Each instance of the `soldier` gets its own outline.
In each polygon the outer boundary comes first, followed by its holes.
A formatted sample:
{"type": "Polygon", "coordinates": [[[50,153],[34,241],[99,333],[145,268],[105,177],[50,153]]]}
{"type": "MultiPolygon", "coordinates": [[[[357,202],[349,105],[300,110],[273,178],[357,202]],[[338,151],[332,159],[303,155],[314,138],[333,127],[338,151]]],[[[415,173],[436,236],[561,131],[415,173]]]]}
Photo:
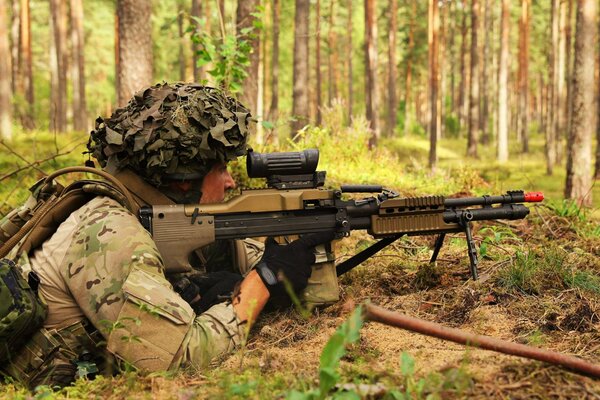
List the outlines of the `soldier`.
{"type": "MultiPolygon", "coordinates": [[[[26,346],[12,357],[6,371],[31,386],[40,384],[67,385],[77,377],[114,370],[116,365],[126,364],[145,371],[173,370],[181,367],[202,368],[216,358],[231,351],[240,343],[248,325],[255,321],[270,296],[283,291],[277,276],[283,273],[297,291],[305,287],[314,261],[313,246],[333,239],[329,234],[303,237],[283,247],[269,240],[261,259],[262,245],[252,242],[218,243],[209,251],[198,251],[196,264],[204,267],[205,273],[172,274],[165,270],[163,261],[150,235],[139,223],[136,215],[109,196],[97,196],[68,217],[53,235],[20,264],[27,265],[40,277],[39,293],[48,306],[48,315],[42,329],[31,338],[26,346]]],[[[109,119],[98,118],[88,145],[89,150],[105,170],[121,181],[135,196],[136,206],[223,201],[226,191],[236,187],[226,163],[245,153],[250,113],[244,106],[217,90],[193,84],[169,84],[163,83],[143,90],[136,94],[124,108],[117,109],[109,119]]]]}

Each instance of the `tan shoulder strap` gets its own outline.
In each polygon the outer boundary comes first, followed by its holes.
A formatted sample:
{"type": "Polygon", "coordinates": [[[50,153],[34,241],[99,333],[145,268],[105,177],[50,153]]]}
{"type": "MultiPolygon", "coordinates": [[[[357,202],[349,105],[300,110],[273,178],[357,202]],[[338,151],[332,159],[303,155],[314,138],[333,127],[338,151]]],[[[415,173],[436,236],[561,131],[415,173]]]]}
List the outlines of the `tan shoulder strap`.
{"type": "Polygon", "coordinates": [[[125,185],[135,197],[139,205],[170,205],[175,203],[172,200],[158,190],[153,186],[149,184],[129,169],[123,169],[114,173],[113,176],[125,185]]]}

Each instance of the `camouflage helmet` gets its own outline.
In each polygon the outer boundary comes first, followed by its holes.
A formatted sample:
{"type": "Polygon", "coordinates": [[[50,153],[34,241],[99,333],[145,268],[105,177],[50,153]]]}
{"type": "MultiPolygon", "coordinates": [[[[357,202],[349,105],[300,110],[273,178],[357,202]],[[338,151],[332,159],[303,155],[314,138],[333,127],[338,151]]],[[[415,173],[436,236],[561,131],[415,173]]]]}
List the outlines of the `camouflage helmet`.
{"type": "Polygon", "coordinates": [[[87,147],[103,168],[116,170],[128,167],[153,185],[160,186],[164,179],[202,179],[215,162],[226,162],[246,153],[246,141],[251,115],[248,109],[234,99],[224,94],[221,90],[196,84],[184,83],[169,84],[164,82],[142,90],[135,94],[126,106],[118,109],[107,119],[100,117],[96,120],[95,129],[91,132],[87,147]]]}

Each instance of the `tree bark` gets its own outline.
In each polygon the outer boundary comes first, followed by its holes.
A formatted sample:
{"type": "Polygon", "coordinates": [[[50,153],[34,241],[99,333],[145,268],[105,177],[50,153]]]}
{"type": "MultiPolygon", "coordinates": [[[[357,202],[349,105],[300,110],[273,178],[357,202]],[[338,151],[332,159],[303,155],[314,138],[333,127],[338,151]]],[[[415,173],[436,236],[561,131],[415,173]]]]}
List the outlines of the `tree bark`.
{"type": "Polygon", "coordinates": [[[488,84],[490,80],[490,70],[491,66],[490,57],[490,41],[492,33],[491,26],[492,21],[490,0],[485,0],[484,7],[483,36],[483,50],[481,86],[482,97],[480,127],[482,135],[481,138],[481,143],[486,146],[490,140],[489,123],[488,125],[489,115],[489,94],[490,88],[488,84]]]}
{"type": "Polygon", "coordinates": [[[566,110],[563,111],[566,113],[566,127],[567,133],[571,131],[572,104],[572,91],[573,69],[573,58],[572,54],[573,46],[573,28],[572,30],[573,22],[573,0],[567,0],[567,21],[565,30],[566,42],[566,78],[567,82],[566,89],[566,110]]]}
{"type": "Polygon", "coordinates": [[[333,101],[337,96],[337,68],[336,55],[337,51],[336,46],[336,37],[334,29],[334,18],[335,14],[334,1],[330,1],[328,28],[328,106],[331,107],[333,101]]]}
{"type": "Polygon", "coordinates": [[[240,97],[241,102],[247,106],[253,113],[256,113],[258,101],[258,88],[259,48],[260,36],[255,32],[248,34],[243,33],[243,29],[251,29],[256,18],[251,14],[257,11],[258,0],[245,0],[237,2],[236,17],[236,31],[238,38],[242,38],[247,41],[252,48],[249,58],[248,74],[243,83],[242,93],[240,97]]]}
{"type": "Polygon", "coordinates": [[[480,9],[479,4],[479,0],[472,0],[471,5],[471,77],[469,102],[470,106],[468,132],[467,156],[472,157],[477,157],[477,144],[479,136],[479,100],[480,96],[479,89],[479,53],[478,55],[479,17],[480,9]]]}
{"type": "Polygon", "coordinates": [[[497,158],[499,162],[506,162],[508,159],[508,127],[509,123],[508,114],[508,82],[509,60],[510,21],[510,0],[502,0],[501,29],[501,41],[498,76],[498,130],[497,153],[497,158]]]}
{"type": "Polygon", "coordinates": [[[408,44],[406,60],[405,92],[404,103],[405,101],[404,136],[407,136],[410,130],[411,120],[410,105],[412,85],[412,55],[414,47],[414,32],[416,16],[416,0],[408,0],[411,6],[411,9],[409,23],[408,44]]]}
{"type": "Polygon", "coordinates": [[[0,139],[10,141],[12,137],[11,93],[11,60],[8,29],[8,14],[7,16],[8,5],[5,0],[0,0],[0,139]]]}
{"type": "Polygon", "coordinates": [[[82,0],[71,0],[70,8],[71,16],[72,63],[72,74],[73,104],[73,126],[75,131],[86,131],[88,126],[87,115],[87,105],[85,93],[84,47],[83,10],[83,5],[82,0]]]}
{"type": "Polygon", "coordinates": [[[50,0],[50,5],[53,46],[54,52],[49,55],[55,59],[54,69],[50,72],[55,75],[52,80],[55,84],[51,89],[51,97],[52,101],[51,105],[50,126],[51,130],[61,132],[65,132],[67,128],[67,89],[66,74],[67,70],[66,37],[66,5],[65,0],[50,0]]]}
{"type": "Polygon", "coordinates": [[[390,0],[389,7],[389,12],[390,16],[388,34],[388,75],[387,122],[387,131],[389,135],[393,135],[397,121],[397,74],[396,51],[396,34],[398,30],[398,23],[397,19],[398,7],[397,0],[390,0]]]}
{"type": "MultiPolygon", "coordinates": [[[[192,51],[193,73],[193,78],[195,82],[200,82],[203,74],[202,68],[197,65],[198,61],[199,44],[192,41],[192,51]]],[[[199,19],[202,15],[202,4],[201,0],[192,0],[191,11],[191,16],[199,19]]],[[[196,19],[192,18],[191,23],[194,28],[197,33],[203,28],[196,19]]]]}
{"type": "Polygon", "coordinates": [[[277,121],[279,112],[278,108],[279,102],[278,86],[279,82],[279,46],[280,24],[280,0],[273,0],[272,11],[273,26],[272,43],[271,74],[271,103],[269,113],[269,119],[272,121],[277,121]]]}
{"type": "Polygon", "coordinates": [[[178,12],[177,17],[178,36],[179,40],[178,45],[179,49],[178,54],[179,80],[183,82],[187,81],[186,76],[186,61],[184,47],[185,38],[184,33],[184,23],[183,19],[184,15],[184,8],[182,3],[178,2],[177,7],[178,12]]]}
{"type": "Polygon", "coordinates": [[[558,70],[557,66],[558,60],[559,13],[559,0],[552,0],[551,15],[551,48],[549,54],[549,78],[550,86],[547,131],[546,132],[546,149],[547,175],[552,175],[555,166],[557,162],[557,143],[556,143],[558,124],[558,70]]]}
{"type": "MultiPolygon", "coordinates": [[[[353,109],[353,71],[352,56],[347,57],[348,61],[348,107],[347,111],[348,117],[348,124],[350,125],[352,121],[353,109]]],[[[353,28],[352,19],[352,14],[353,10],[352,6],[353,0],[348,0],[347,7],[348,12],[347,17],[347,21],[346,28],[348,32],[348,41],[347,45],[348,49],[348,54],[353,55],[353,45],[352,32],[353,28]]]]}
{"type": "Polygon", "coordinates": [[[19,70],[21,74],[19,93],[24,93],[26,103],[25,108],[21,113],[21,120],[23,127],[27,130],[31,130],[35,128],[34,117],[33,113],[34,99],[33,71],[32,64],[31,31],[30,8],[29,0],[21,0],[20,7],[20,33],[19,70]]]}
{"type": "MultiPolygon", "coordinates": [[[[595,160],[594,179],[599,181],[600,177],[600,120],[596,119],[596,149],[595,160]]],[[[598,82],[598,95],[596,99],[597,104],[596,105],[598,110],[597,113],[597,118],[600,118],[600,82],[598,82]]]]}
{"type": "Polygon", "coordinates": [[[11,50],[11,88],[13,96],[18,94],[18,81],[20,78],[20,72],[19,68],[20,60],[19,54],[20,42],[20,11],[19,0],[10,0],[11,4],[11,24],[10,28],[11,50]]]}
{"type": "Polygon", "coordinates": [[[366,116],[371,132],[371,136],[369,140],[369,147],[370,149],[377,145],[380,136],[378,116],[379,104],[379,93],[377,89],[377,38],[376,9],[376,0],[364,0],[365,14],[365,28],[366,42],[365,46],[366,100],[366,116]]]}
{"type": "Polygon", "coordinates": [[[291,135],[294,140],[298,139],[297,132],[301,129],[308,123],[309,111],[309,96],[308,92],[309,82],[309,35],[309,8],[310,4],[309,0],[297,0],[295,7],[294,49],[293,72],[293,105],[292,114],[294,118],[291,125],[292,130],[291,135]]]}
{"type": "Polygon", "coordinates": [[[429,0],[428,15],[429,36],[428,40],[429,52],[429,88],[430,130],[429,135],[430,139],[429,160],[429,168],[434,172],[437,162],[437,156],[438,120],[438,86],[439,82],[438,59],[438,51],[439,29],[440,28],[438,0],[429,0]]]}
{"type": "Polygon", "coordinates": [[[118,48],[117,52],[119,60],[117,73],[119,84],[117,88],[119,106],[124,106],[135,93],[143,88],[152,84],[153,78],[152,74],[153,66],[151,15],[151,0],[117,0],[118,29],[118,48]]]}
{"type": "Polygon", "coordinates": [[[592,136],[595,132],[596,117],[595,113],[596,109],[594,102],[594,67],[596,36],[596,0],[578,0],[575,45],[575,55],[573,89],[573,118],[572,125],[568,140],[567,174],[566,178],[565,197],[573,200],[582,206],[590,206],[592,202],[592,136]]]}
{"type": "Polygon", "coordinates": [[[531,0],[522,0],[521,5],[521,14],[519,26],[519,56],[518,79],[518,109],[517,113],[518,129],[518,136],[522,143],[522,153],[529,153],[528,115],[527,109],[528,95],[528,70],[529,48],[530,17],[531,13],[530,10],[531,0]]]}
{"type": "Polygon", "coordinates": [[[557,84],[556,82],[557,96],[556,103],[557,107],[556,111],[557,117],[555,137],[557,162],[559,164],[562,162],[564,149],[563,147],[564,139],[566,136],[566,87],[566,30],[567,8],[567,2],[564,0],[560,0],[559,8],[558,12],[559,16],[559,31],[556,68],[557,84]]]}
{"type": "Polygon", "coordinates": [[[463,127],[468,124],[469,102],[467,92],[469,85],[469,74],[467,66],[467,35],[468,31],[467,24],[467,17],[466,4],[463,0],[461,10],[462,14],[461,31],[460,66],[461,83],[459,89],[459,105],[460,109],[459,114],[459,120],[460,126],[459,133],[459,137],[462,137],[463,127]]]}
{"type": "MultiPolygon", "coordinates": [[[[316,0],[316,15],[315,19],[316,23],[315,48],[315,66],[316,88],[316,121],[317,125],[321,125],[322,119],[321,111],[322,105],[322,86],[321,63],[321,25],[320,21],[321,17],[321,7],[320,0],[316,0]]],[[[330,58],[328,58],[328,63],[330,62],[330,58]]],[[[329,70],[331,67],[329,64],[328,66],[329,70]]]]}

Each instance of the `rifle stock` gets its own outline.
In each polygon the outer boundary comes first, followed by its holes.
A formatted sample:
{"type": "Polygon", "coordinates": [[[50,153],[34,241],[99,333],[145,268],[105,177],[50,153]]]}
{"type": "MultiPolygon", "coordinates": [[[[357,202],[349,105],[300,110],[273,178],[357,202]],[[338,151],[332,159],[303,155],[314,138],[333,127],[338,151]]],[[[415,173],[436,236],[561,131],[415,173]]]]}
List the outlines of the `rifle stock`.
{"type": "MultiPolygon", "coordinates": [[[[305,164],[298,168],[298,153],[249,154],[247,171],[262,171],[260,177],[267,177],[270,185],[278,188],[248,190],[224,203],[212,204],[178,205],[144,207],[140,212],[140,220],[152,235],[157,247],[164,259],[167,270],[174,272],[184,272],[192,270],[188,260],[189,255],[196,249],[222,239],[240,239],[252,237],[299,235],[334,230],[337,238],[348,236],[352,230],[365,230],[376,238],[388,238],[386,242],[404,235],[441,235],[431,261],[435,261],[445,234],[463,231],[467,234],[473,277],[476,278],[476,254],[470,232],[470,221],[502,219],[522,219],[528,215],[529,209],[518,202],[540,202],[544,196],[540,193],[527,194],[521,191],[513,191],[501,196],[489,196],[454,199],[447,199],[443,196],[428,196],[401,198],[395,193],[375,185],[344,185],[340,190],[318,188],[324,180],[325,172],[316,172],[315,154],[318,161],[318,151],[312,150],[304,158],[309,159],[314,169],[307,171],[305,164]],[[344,192],[350,193],[365,192],[378,192],[376,196],[347,200],[341,199],[344,192]],[[278,155],[276,168],[278,175],[271,175],[268,168],[269,156],[278,155]],[[281,161],[294,160],[291,174],[287,175],[281,161]],[[260,160],[261,168],[252,167],[252,160],[260,160]],[[303,174],[296,174],[299,169],[303,174]]],[[[344,263],[342,274],[364,260],[364,256],[356,258],[356,264],[344,263]]]]}

